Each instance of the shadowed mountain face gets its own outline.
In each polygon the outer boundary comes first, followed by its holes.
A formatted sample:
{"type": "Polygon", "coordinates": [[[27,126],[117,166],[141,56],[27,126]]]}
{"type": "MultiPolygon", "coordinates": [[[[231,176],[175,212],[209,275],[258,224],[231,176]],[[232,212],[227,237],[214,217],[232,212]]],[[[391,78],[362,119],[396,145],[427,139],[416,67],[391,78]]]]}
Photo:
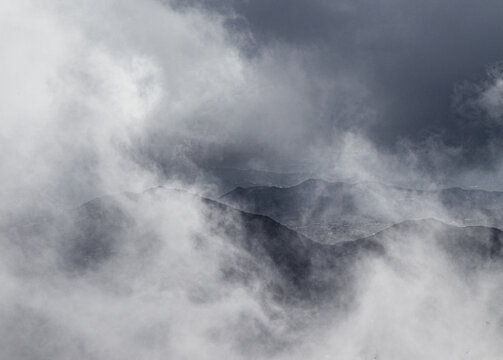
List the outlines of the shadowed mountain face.
{"type": "Polygon", "coordinates": [[[213,179],[217,186],[218,195],[226,193],[238,187],[267,186],[293,186],[311,177],[311,175],[307,173],[280,173],[268,171],[251,170],[247,169],[221,168],[211,168],[205,170],[207,176],[213,179]]]}
{"type": "Polygon", "coordinates": [[[373,234],[393,224],[410,219],[417,219],[434,216],[440,219],[453,220],[462,225],[500,226],[503,222],[502,212],[503,200],[503,193],[454,188],[437,191],[423,191],[406,189],[374,183],[349,184],[345,183],[332,183],[312,179],[291,187],[269,187],[265,186],[246,188],[239,187],[221,197],[221,201],[246,211],[269,216],[286,225],[320,242],[329,243],[355,239],[373,234]]]}

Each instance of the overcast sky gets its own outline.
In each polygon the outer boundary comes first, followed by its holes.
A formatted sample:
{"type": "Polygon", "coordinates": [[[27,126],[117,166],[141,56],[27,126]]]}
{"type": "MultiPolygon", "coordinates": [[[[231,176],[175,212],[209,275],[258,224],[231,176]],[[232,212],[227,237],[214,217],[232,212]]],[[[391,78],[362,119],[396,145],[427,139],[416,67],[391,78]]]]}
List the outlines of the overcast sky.
{"type": "MultiPolygon", "coordinates": [[[[436,0],[432,1],[361,0],[351,1],[302,0],[252,1],[229,0],[178,2],[181,7],[194,6],[223,15],[225,26],[230,36],[238,45],[242,54],[253,63],[268,55],[283,69],[293,63],[306,79],[302,84],[295,83],[291,86],[303,87],[304,117],[301,121],[303,138],[293,143],[308,146],[335,143],[343,133],[349,130],[362,134],[381,150],[396,150],[397,143],[423,147],[434,142],[436,147],[455,149],[456,156],[450,158],[458,167],[489,166],[499,159],[499,140],[501,133],[501,112],[490,112],[479,99],[484,92],[496,84],[498,76],[487,75],[503,58],[503,26],[501,20],[503,2],[494,0],[481,2],[436,0]]],[[[501,91],[495,90],[492,95],[492,105],[501,107],[502,99],[501,91]]],[[[424,166],[433,166],[434,159],[425,158],[424,166]]],[[[293,106],[299,106],[296,99],[292,98],[293,106]]],[[[291,106],[283,103],[276,106],[291,106]]]]}
{"type": "MultiPolygon", "coordinates": [[[[452,110],[452,102],[456,87],[466,82],[478,82],[486,79],[486,69],[503,59],[503,26],[501,20],[503,5],[500,1],[484,1],[476,6],[470,1],[396,1],[392,0],[320,1],[289,0],[267,1],[202,1],[203,6],[227,15],[227,28],[235,37],[237,33],[248,34],[248,42],[243,47],[245,55],[259,56],[271,48],[278,47],[297,50],[297,56],[309,59],[302,69],[312,76],[320,76],[337,86],[342,76],[362,85],[369,93],[369,106],[377,107],[376,121],[371,124],[358,124],[372,129],[372,139],[383,145],[392,145],[400,136],[416,141],[437,133],[450,145],[461,145],[471,148],[485,145],[492,135],[480,126],[468,129],[456,117],[452,110]]],[[[331,94],[330,114],[325,122],[334,122],[338,120],[337,94],[331,94]]]]}

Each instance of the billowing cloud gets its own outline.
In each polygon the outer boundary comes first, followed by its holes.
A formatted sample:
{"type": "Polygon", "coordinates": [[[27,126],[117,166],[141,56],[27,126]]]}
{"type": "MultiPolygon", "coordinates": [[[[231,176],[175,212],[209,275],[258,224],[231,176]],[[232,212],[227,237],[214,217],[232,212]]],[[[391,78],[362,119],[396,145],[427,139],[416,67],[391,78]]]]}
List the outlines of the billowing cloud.
{"type": "MultiPolygon", "coordinates": [[[[450,162],[458,168],[465,168],[480,163],[487,165],[498,159],[488,151],[495,134],[500,132],[499,124],[494,124],[489,131],[485,125],[467,125],[458,119],[451,106],[451,100],[457,86],[465,81],[477,82],[485,78],[485,68],[502,59],[503,53],[494,45],[502,41],[498,13],[502,10],[499,1],[484,2],[474,11],[471,2],[426,1],[419,4],[413,1],[278,1],[218,1],[192,1],[188,3],[226,16],[226,25],[229,32],[237,35],[240,45],[246,39],[243,53],[254,58],[259,58],[273,49],[288,54],[294,49],[302,65],[302,69],[309,77],[319,79],[330,85],[317,95],[326,99],[318,117],[311,115],[304,120],[310,132],[308,136],[323,142],[336,143],[340,133],[355,127],[379,149],[395,151],[404,141],[421,148],[432,136],[440,146],[464,149],[450,162]]],[[[422,158],[422,166],[442,174],[442,169],[430,163],[434,158],[422,158]]],[[[187,2],[174,2],[186,6],[187,2]]]]}
{"type": "MultiPolygon", "coordinates": [[[[0,357],[15,359],[130,359],[147,358],[205,359],[438,358],[497,358],[501,353],[501,267],[490,259],[478,259],[470,276],[462,272],[474,264],[443,249],[451,227],[433,221],[419,222],[420,234],[406,227],[392,228],[371,244],[386,251],[386,256],[355,259],[353,277],[313,277],[314,284],[346,285],[350,278],[353,292],[338,294],[337,301],[294,302],[274,291],[290,260],[273,245],[279,265],[259,246],[262,232],[283,232],[304,246],[311,242],[265,217],[254,218],[251,232],[237,211],[190,194],[212,192],[204,173],[208,168],[228,166],[308,171],[331,178],[355,181],[382,181],[433,188],[454,174],[460,182],[485,181],[483,167],[461,167],[486,162],[502,173],[495,159],[500,152],[493,131],[501,126],[501,77],[490,75],[489,83],[472,78],[501,55],[493,44],[499,40],[498,2],[481,3],[475,15],[469,3],[458,3],[455,18],[448,2],[344,1],[230,1],[190,2],[91,0],[80,2],[22,0],[2,3],[0,14],[0,93],[2,100],[0,131],[0,357]],[[464,117],[472,104],[488,119],[473,123],[464,117]],[[454,90],[456,82],[468,79],[472,93],[454,90]],[[150,189],[157,185],[188,190],[150,189]],[[468,142],[465,127],[473,129],[468,142]]],[[[322,250],[311,258],[303,246],[297,255],[308,277],[327,270],[335,261],[324,261],[322,250]]],[[[393,201],[379,192],[369,207],[398,217],[393,201]]],[[[479,239],[480,257],[498,244],[495,230],[483,230],[479,239]]],[[[442,216],[445,222],[455,223],[433,198],[434,206],[421,212],[421,217],[442,216]]]]}

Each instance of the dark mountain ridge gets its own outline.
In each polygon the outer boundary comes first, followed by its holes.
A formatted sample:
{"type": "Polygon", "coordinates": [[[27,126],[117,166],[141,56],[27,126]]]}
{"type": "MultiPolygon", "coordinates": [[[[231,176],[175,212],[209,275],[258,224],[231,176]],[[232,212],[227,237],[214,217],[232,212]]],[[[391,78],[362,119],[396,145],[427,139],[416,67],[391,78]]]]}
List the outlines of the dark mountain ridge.
{"type": "MultiPolygon", "coordinates": [[[[152,201],[162,201],[163,197],[178,197],[183,201],[196,201],[200,203],[204,221],[208,226],[208,232],[194,235],[194,251],[204,251],[204,247],[195,246],[212,240],[213,236],[221,238],[230,246],[241,250],[233,259],[221,258],[221,277],[226,281],[247,283],[251,279],[266,279],[268,289],[278,301],[308,301],[312,304],[327,301],[337,303],[342,298],[350,302],[353,286],[358,280],[353,268],[371,259],[395,256],[389,250],[393,243],[409,241],[413,239],[432,239],[456,262],[466,263],[469,269],[485,263],[501,260],[503,234],[498,229],[479,226],[459,227],[448,225],[436,220],[422,220],[406,221],[389,227],[369,237],[329,245],[319,243],[279,223],[270,217],[241,211],[216,201],[178,190],[158,188],[149,190],[141,194],[124,194],[120,196],[108,196],[90,201],[60,217],[35,224],[20,226],[10,232],[9,236],[16,245],[26,249],[48,246],[55,248],[60,259],[59,264],[68,273],[77,276],[99,269],[121,254],[121,248],[127,240],[133,242],[144,258],[155,249],[160,240],[152,229],[149,217],[141,218],[132,210],[136,207],[147,210],[152,201]]],[[[172,216],[168,213],[154,214],[155,221],[172,216]]],[[[34,249],[33,257],[39,256],[34,249]]]]}
{"type": "MultiPolygon", "coordinates": [[[[34,243],[57,249],[60,264],[69,274],[83,274],[99,269],[120,254],[121,248],[126,241],[134,241],[139,247],[150,248],[159,240],[149,228],[150,224],[149,218],[139,218],[129,209],[139,206],[145,207],[155,197],[157,201],[163,197],[181,197],[183,201],[200,201],[204,221],[208,226],[208,233],[195,235],[194,241],[199,242],[211,241],[212,236],[220,237],[246,254],[226,263],[222,263],[222,275],[231,281],[245,281],[249,278],[269,278],[269,289],[282,301],[318,298],[339,293],[351,283],[351,266],[367,255],[381,255],[385,249],[377,243],[363,239],[331,246],[317,243],[266,216],[244,212],[213,200],[178,190],[155,188],[140,194],[124,194],[120,196],[107,196],[92,200],[60,216],[39,223],[16,227],[10,231],[10,238],[19,245],[29,249],[34,243]]],[[[160,216],[170,217],[168,213],[160,216]]]]}
{"type": "Polygon", "coordinates": [[[239,187],[221,197],[220,201],[248,212],[266,215],[320,242],[329,243],[365,237],[399,222],[411,219],[434,217],[444,220],[454,220],[460,225],[479,225],[497,227],[503,225],[503,192],[492,192],[481,190],[471,190],[456,188],[451,188],[434,191],[408,189],[376,183],[346,183],[340,182],[332,183],[317,179],[310,179],[291,187],[263,186],[245,188],[239,187]]]}

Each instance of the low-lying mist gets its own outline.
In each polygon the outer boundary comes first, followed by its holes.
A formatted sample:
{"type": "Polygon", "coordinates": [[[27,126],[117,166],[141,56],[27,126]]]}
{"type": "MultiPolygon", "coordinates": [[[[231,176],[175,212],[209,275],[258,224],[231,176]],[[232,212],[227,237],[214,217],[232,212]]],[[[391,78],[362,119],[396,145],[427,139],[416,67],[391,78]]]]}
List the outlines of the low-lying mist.
{"type": "MultiPolygon", "coordinates": [[[[434,220],[406,223],[379,233],[372,240],[384,248],[365,248],[354,258],[348,248],[325,257],[313,250],[305,267],[311,269],[306,282],[299,280],[294,267],[282,262],[256,238],[248,245],[247,218],[239,216],[236,210],[226,209],[184,191],[157,189],[138,195],[129,194],[96,199],[64,214],[32,224],[23,224],[2,233],[2,304],[1,308],[2,356],[9,358],[87,358],[91,359],[176,358],[214,359],[224,357],[239,359],[333,358],[366,359],[382,358],[497,359],[502,351],[502,266],[501,247],[503,236],[499,231],[475,226],[468,235],[463,228],[453,227],[434,220]],[[335,265],[331,265],[330,260],[336,253],[335,265]]],[[[297,244],[289,253],[284,247],[282,256],[294,258],[315,247],[314,243],[305,247],[297,244]]],[[[253,235],[264,237],[263,241],[277,241],[272,234],[255,230],[253,235]]]]}

